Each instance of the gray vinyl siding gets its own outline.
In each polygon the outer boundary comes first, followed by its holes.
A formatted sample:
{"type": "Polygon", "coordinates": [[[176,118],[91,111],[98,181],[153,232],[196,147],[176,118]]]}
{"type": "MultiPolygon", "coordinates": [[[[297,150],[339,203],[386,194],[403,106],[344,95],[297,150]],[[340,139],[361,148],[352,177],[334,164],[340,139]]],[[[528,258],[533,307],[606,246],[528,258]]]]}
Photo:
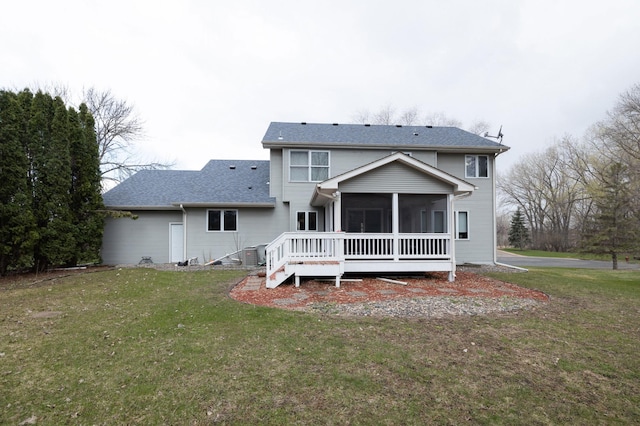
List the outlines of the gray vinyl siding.
{"type": "Polygon", "coordinates": [[[493,156],[489,155],[489,178],[465,178],[465,154],[438,154],[438,168],[461,178],[478,187],[471,196],[459,199],[454,202],[454,211],[468,211],[469,240],[456,240],[456,260],[457,264],[468,263],[493,263],[495,252],[495,230],[494,215],[496,206],[492,175],[494,170],[493,165],[494,160],[493,156]]]}
{"type": "MultiPolygon", "coordinates": [[[[330,151],[330,156],[329,160],[330,164],[329,175],[330,178],[342,174],[390,155],[396,151],[390,149],[378,150],[364,149],[334,149],[330,151]]],[[[308,205],[311,198],[317,182],[289,182],[289,149],[283,149],[281,154],[282,166],[281,170],[282,174],[282,201],[296,203],[295,209],[299,207],[299,202],[308,205]]],[[[431,165],[435,165],[436,155],[434,151],[410,151],[412,157],[431,165]]],[[[277,166],[272,164],[272,181],[275,181],[274,177],[277,166]]],[[[294,210],[293,204],[290,209],[294,210]]]]}
{"type": "MultiPolygon", "coordinates": [[[[368,164],[397,152],[390,149],[380,150],[365,150],[341,149],[331,151],[331,164],[330,177],[334,177],[352,170],[358,167],[368,164]]],[[[412,157],[430,165],[434,166],[436,157],[434,151],[406,151],[410,152],[412,157]]]]}
{"type": "Polygon", "coordinates": [[[139,211],[134,213],[139,217],[136,221],[130,218],[107,218],[106,222],[101,254],[103,263],[108,265],[125,264],[136,264],[145,256],[150,256],[155,263],[169,263],[170,249],[170,223],[182,223],[182,211],[139,211]]]}
{"type": "MultiPolygon", "coordinates": [[[[317,182],[289,182],[289,149],[272,149],[270,155],[270,196],[275,197],[275,208],[228,208],[238,210],[238,232],[206,232],[207,207],[186,208],[187,223],[183,224],[186,235],[186,257],[197,257],[202,261],[218,258],[242,248],[270,242],[283,232],[296,230],[296,212],[301,211],[318,211],[318,231],[324,231],[325,218],[324,210],[311,207],[310,203],[317,182]]],[[[495,210],[495,194],[493,182],[494,156],[489,156],[489,178],[465,178],[464,154],[436,154],[431,151],[411,151],[413,157],[469,182],[479,188],[469,197],[456,200],[453,208],[457,211],[469,211],[469,240],[456,240],[457,263],[490,263],[494,261],[495,245],[495,227],[493,215],[495,210]]],[[[106,219],[102,256],[104,264],[134,264],[139,262],[143,256],[150,256],[155,263],[168,263],[170,259],[170,223],[182,223],[184,213],[180,210],[165,211],[145,211],[135,212],[139,217],[138,221],[127,218],[106,219]]],[[[426,194],[446,194],[452,191],[451,186],[400,163],[392,163],[341,183],[340,190],[344,192],[371,193],[376,192],[426,194]]],[[[330,164],[329,177],[334,177],[392,154],[393,150],[335,149],[330,152],[330,164]]]]}
{"type": "MultiPolygon", "coordinates": [[[[324,210],[311,207],[310,202],[318,182],[289,182],[289,148],[281,150],[272,150],[271,159],[277,161],[271,165],[271,195],[278,197],[274,191],[276,187],[282,185],[282,201],[288,205],[288,231],[296,231],[296,212],[301,211],[318,211],[318,221],[319,231],[324,231],[325,219],[324,210]],[[282,173],[276,177],[278,170],[282,173]]],[[[425,188],[425,176],[405,166],[391,166],[389,170],[379,172],[395,175],[391,177],[378,176],[381,183],[386,183],[389,187],[384,191],[378,187],[378,183],[367,183],[368,176],[354,179],[353,185],[359,185],[365,188],[361,191],[354,188],[349,190],[360,192],[408,192],[406,179],[411,182],[411,188],[414,193],[449,193],[452,189],[447,185],[443,185],[435,181],[427,183],[433,191],[425,188]],[[403,176],[399,179],[394,178],[398,174],[403,176]]],[[[389,149],[380,150],[362,149],[335,149],[330,151],[329,164],[330,162],[329,178],[342,174],[390,155],[396,151],[389,149]]],[[[412,157],[434,166],[436,159],[435,151],[411,151],[412,157]]],[[[276,210],[282,210],[282,206],[276,201],[276,210]]]]}
{"type": "Polygon", "coordinates": [[[269,183],[270,189],[270,196],[274,197],[278,200],[282,200],[282,194],[284,182],[283,175],[283,153],[281,149],[272,149],[270,152],[270,179],[269,183]]]}
{"type": "Polygon", "coordinates": [[[238,211],[238,231],[207,231],[207,208],[187,208],[187,245],[187,258],[196,257],[201,261],[213,260],[246,247],[269,243],[286,230],[286,222],[287,218],[284,212],[269,208],[224,208],[238,211]]]}
{"type": "MultiPolygon", "coordinates": [[[[207,232],[207,208],[186,208],[187,223],[183,228],[186,233],[186,258],[198,257],[200,262],[216,259],[246,247],[269,243],[283,232],[288,231],[289,215],[287,206],[280,204],[280,209],[262,208],[225,208],[238,211],[238,230],[231,232],[207,232]]],[[[136,264],[145,256],[151,257],[154,263],[170,263],[170,223],[183,223],[183,211],[162,212],[158,211],[135,212],[139,217],[136,221],[128,218],[107,219],[103,241],[102,254],[103,263],[111,265],[120,264],[136,264]]]]}
{"type": "Polygon", "coordinates": [[[425,174],[405,165],[398,163],[392,163],[361,175],[357,176],[340,184],[340,191],[344,192],[373,193],[400,193],[423,194],[447,194],[452,192],[452,187],[448,184],[433,178],[425,176],[425,174]]]}

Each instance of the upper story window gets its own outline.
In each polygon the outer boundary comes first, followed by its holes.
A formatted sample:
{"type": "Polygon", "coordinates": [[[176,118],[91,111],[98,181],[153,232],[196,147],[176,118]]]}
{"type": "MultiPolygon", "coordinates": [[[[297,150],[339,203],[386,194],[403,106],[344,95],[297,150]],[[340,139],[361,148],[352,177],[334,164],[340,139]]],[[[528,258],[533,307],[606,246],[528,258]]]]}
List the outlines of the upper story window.
{"type": "Polygon", "coordinates": [[[238,221],[238,210],[207,210],[207,231],[237,231],[238,221]]]}
{"type": "Polygon", "coordinates": [[[290,181],[301,182],[320,182],[328,179],[329,175],[329,151],[296,151],[290,151],[290,181]]]}
{"type": "Polygon", "coordinates": [[[484,178],[488,177],[488,155],[466,155],[465,160],[465,177],[470,178],[484,178]]]}

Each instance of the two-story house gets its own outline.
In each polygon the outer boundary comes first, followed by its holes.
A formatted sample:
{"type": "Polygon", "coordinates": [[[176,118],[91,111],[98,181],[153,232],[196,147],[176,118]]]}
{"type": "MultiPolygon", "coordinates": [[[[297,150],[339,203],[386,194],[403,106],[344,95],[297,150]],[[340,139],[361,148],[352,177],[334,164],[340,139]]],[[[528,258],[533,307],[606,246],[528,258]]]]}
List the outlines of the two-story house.
{"type": "Polygon", "coordinates": [[[454,280],[456,264],[467,263],[489,264],[496,261],[496,225],[495,158],[509,147],[454,127],[295,123],[270,123],[262,143],[270,153],[270,161],[212,160],[200,171],[181,171],[167,170],[141,171],[103,195],[108,209],[129,211],[138,218],[111,218],[106,221],[102,255],[105,264],[135,263],[144,257],[151,257],[155,263],[175,262],[189,258],[215,259],[248,247],[262,247],[267,269],[267,285],[273,288],[292,275],[298,284],[300,276],[335,276],[337,286],[343,273],[447,271],[454,280]]]}

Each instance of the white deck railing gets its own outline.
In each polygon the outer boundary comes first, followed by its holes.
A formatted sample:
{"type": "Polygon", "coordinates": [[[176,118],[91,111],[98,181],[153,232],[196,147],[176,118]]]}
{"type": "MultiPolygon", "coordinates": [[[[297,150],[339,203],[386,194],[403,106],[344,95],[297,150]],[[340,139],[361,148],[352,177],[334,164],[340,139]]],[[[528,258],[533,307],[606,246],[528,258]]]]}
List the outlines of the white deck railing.
{"type": "Polygon", "coordinates": [[[451,258],[450,247],[450,236],[446,234],[428,234],[424,233],[418,234],[408,233],[395,235],[391,234],[360,233],[356,234],[345,234],[345,260],[356,259],[362,260],[371,259],[386,259],[393,260],[416,259],[433,260],[431,259],[447,260],[451,258]]]}
{"type": "Polygon", "coordinates": [[[288,232],[282,234],[266,247],[266,272],[269,277],[289,262],[371,260],[386,260],[390,261],[411,260],[451,260],[450,234],[428,234],[424,233],[416,234],[401,234],[363,233],[351,234],[340,232],[288,232]]]}
{"type": "Polygon", "coordinates": [[[343,247],[344,233],[326,232],[285,232],[266,247],[266,273],[268,278],[281,268],[288,262],[319,261],[344,261],[343,247]]]}

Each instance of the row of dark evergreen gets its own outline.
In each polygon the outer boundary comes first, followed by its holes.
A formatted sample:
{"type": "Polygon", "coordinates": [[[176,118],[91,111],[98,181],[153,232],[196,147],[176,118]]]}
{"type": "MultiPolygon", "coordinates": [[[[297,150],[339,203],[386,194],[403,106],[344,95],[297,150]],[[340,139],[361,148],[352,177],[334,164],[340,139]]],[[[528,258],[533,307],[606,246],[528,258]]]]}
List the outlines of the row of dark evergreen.
{"type": "Polygon", "coordinates": [[[66,106],[62,98],[39,92],[34,94],[27,89],[18,93],[0,90],[0,274],[28,269],[41,270],[55,266],[69,266],[98,260],[104,221],[100,182],[100,168],[93,116],[83,103],[77,110],[66,106]]]}

